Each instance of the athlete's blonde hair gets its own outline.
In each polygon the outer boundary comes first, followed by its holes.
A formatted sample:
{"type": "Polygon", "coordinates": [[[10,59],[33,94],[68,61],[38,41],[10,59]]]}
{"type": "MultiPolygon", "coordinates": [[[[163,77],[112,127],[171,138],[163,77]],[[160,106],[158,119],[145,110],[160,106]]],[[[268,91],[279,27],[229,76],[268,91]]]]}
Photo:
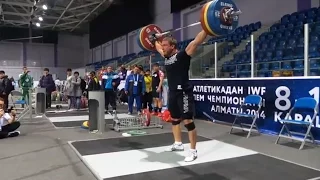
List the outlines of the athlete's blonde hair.
{"type": "Polygon", "coordinates": [[[166,37],[161,41],[165,41],[169,42],[170,46],[172,46],[173,45],[176,49],[177,47],[177,40],[172,37],[166,37]]]}

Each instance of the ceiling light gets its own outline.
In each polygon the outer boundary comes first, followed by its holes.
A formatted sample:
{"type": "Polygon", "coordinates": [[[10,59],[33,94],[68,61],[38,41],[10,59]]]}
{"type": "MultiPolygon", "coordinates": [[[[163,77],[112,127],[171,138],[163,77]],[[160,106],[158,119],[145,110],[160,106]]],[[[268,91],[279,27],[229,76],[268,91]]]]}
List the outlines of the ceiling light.
{"type": "Polygon", "coordinates": [[[40,23],[36,23],[36,26],[39,27],[40,27],[40,23]]]}
{"type": "Polygon", "coordinates": [[[45,5],[44,5],[41,7],[45,10],[47,10],[49,8],[45,5]]]}
{"type": "Polygon", "coordinates": [[[43,21],[43,18],[40,16],[38,17],[39,21],[43,21]]]}

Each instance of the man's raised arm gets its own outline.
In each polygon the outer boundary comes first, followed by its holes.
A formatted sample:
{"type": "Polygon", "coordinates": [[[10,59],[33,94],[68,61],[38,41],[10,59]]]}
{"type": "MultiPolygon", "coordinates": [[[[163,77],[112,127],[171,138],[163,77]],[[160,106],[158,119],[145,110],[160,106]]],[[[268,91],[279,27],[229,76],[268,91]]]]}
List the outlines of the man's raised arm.
{"type": "Polygon", "coordinates": [[[198,46],[202,44],[206,38],[207,36],[206,32],[202,30],[195,38],[194,40],[189,43],[185,50],[188,55],[190,56],[195,53],[196,50],[198,46]]]}

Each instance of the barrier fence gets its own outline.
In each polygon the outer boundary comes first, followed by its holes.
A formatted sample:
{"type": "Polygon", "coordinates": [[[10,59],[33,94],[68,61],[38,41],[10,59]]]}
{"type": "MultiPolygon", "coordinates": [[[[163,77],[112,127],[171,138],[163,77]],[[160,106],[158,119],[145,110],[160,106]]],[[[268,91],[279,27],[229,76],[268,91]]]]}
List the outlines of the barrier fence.
{"type": "MultiPolygon", "coordinates": [[[[284,30],[262,32],[255,32],[249,38],[242,41],[235,48],[233,42],[227,42],[215,43],[200,47],[191,60],[190,75],[193,79],[191,81],[194,93],[196,112],[196,117],[213,121],[220,121],[226,123],[232,123],[234,119],[233,114],[238,112],[241,103],[247,95],[260,95],[263,99],[263,106],[257,122],[261,132],[269,134],[278,134],[280,130],[281,126],[279,119],[283,119],[293,105],[296,99],[303,97],[314,97],[318,103],[320,96],[319,62],[319,48],[320,42],[318,37],[320,33],[320,25],[315,23],[284,30]]],[[[317,116],[312,132],[316,140],[320,140],[320,127],[319,116],[317,116]]],[[[299,121],[310,121],[312,117],[308,114],[295,114],[292,119],[299,121]]],[[[163,58],[156,56],[150,56],[150,63],[146,67],[156,62],[163,66],[163,58]]],[[[294,129],[301,132],[306,129],[296,126],[294,129]]]]}

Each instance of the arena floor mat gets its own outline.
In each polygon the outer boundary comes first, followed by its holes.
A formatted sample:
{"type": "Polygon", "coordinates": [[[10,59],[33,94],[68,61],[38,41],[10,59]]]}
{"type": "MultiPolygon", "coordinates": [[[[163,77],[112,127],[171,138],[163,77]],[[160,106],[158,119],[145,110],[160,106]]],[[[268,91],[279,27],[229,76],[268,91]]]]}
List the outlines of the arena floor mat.
{"type": "MultiPolygon", "coordinates": [[[[298,180],[310,180],[320,176],[320,171],[305,167],[264,155],[254,151],[222,142],[198,136],[198,142],[197,146],[199,158],[192,162],[184,162],[184,156],[187,151],[183,152],[164,152],[165,148],[172,143],[172,133],[164,133],[162,134],[117,138],[90,140],[69,142],[72,148],[96,177],[100,180],[131,180],[135,179],[148,180],[161,180],[165,179],[186,180],[258,180],[268,180],[272,179],[277,180],[283,179],[298,180]]],[[[183,139],[186,143],[188,139],[187,133],[183,133],[183,139]]],[[[189,148],[189,144],[185,144],[185,151],[189,148]]]]}
{"type": "MultiPolygon", "coordinates": [[[[57,114],[48,114],[47,116],[53,125],[57,128],[63,128],[80,127],[84,121],[86,121],[89,119],[88,112],[84,113],[80,113],[80,111],[77,116],[75,113],[61,113],[59,117],[57,114]]],[[[105,119],[107,120],[111,120],[109,121],[111,122],[107,121],[108,124],[112,124],[112,122],[113,116],[109,114],[105,114],[105,119]]],[[[118,113],[118,118],[126,118],[133,117],[133,116],[126,114],[122,113],[118,113]]]]}

